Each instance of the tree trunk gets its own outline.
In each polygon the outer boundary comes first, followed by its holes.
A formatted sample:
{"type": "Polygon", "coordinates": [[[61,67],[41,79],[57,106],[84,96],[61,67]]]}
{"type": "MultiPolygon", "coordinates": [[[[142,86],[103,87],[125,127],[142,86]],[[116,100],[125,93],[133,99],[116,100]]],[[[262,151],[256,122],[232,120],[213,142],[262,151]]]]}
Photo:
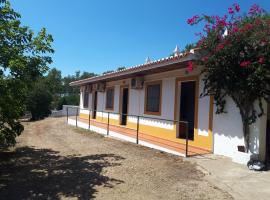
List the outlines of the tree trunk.
{"type": "Polygon", "coordinates": [[[243,130],[244,136],[245,148],[245,152],[248,153],[249,149],[249,144],[250,130],[249,123],[245,120],[243,120],[243,130]]]}

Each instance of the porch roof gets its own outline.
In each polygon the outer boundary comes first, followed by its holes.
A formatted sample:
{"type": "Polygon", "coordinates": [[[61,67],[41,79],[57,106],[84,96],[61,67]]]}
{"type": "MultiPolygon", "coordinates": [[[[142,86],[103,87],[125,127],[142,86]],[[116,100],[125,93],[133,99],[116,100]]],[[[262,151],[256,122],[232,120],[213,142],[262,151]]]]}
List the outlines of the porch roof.
{"type": "Polygon", "coordinates": [[[84,79],[76,81],[70,83],[70,86],[76,86],[87,85],[85,84],[100,82],[117,80],[121,79],[130,78],[136,76],[143,76],[149,74],[159,73],[161,72],[173,70],[186,67],[188,62],[192,60],[195,60],[197,57],[196,53],[198,49],[193,49],[189,52],[188,52],[174,56],[172,56],[152,61],[151,62],[138,65],[134,66],[121,70],[89,78],[84,79]]]}

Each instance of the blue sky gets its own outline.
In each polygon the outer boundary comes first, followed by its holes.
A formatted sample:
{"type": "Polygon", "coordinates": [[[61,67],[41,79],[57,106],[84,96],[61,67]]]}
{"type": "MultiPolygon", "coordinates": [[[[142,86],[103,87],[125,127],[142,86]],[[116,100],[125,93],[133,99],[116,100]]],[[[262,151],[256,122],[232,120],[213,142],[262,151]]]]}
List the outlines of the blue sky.
{"type": "Polygon", "coordinates": [[[49,67],[55,67],[61,70],[63,75],[72,74],[78,70],[99,73],[108,70],[112,70],[122,66],[130,66],[143,63],[148,55],[152,59],[157,59],[168,56],[178,44],[181,49],[188,43],[196,41],[196,37],[194,33],[199,31],[197,27],[192,27],[186,24],[186,20],[196,14],[225,14],[228,7],[235,3],[239,3],[242,10],[247,10],[252,4],[257,3],[269,12],[270,6],[269,0],[243,0],[239,1],[223,0],[138,0],[78,0],[74,1],[68,0],[11,0],[12,5],[22,16],[22,20],[23,24],[29,26],[32,30],[37,31],[44,27],[53,35],[55,41],[53,45],[55,50],[53,57],[54,63],[49,67]]]}

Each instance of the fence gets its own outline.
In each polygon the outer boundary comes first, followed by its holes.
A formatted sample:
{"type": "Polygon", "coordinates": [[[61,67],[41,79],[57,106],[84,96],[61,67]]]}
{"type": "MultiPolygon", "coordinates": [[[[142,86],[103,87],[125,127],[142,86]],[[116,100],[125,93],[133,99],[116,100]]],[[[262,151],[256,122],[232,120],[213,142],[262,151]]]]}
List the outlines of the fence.
{"type": "MultiPolygon", "coordinates": [[[[185,156],[189,156],[189,135],[188,122],[186,121],[172,120],[152,117],[146,116],[133,115],[121,113],[104,111],[105,110],[95,110],[83,109],[77,106],[65,106],[67,123],[71,123],[71,120],[76,127],[80,127],[89,129],[97,132],[101,132],[109,136],[111,132],[113,133],[117,132],[117,134],[123,134],[123,136],[126,140],[127,138],[124,133],[129,133],[135,135],[135,144],[142,144],[149,140],[142,136],[147,136],[146,132],[141,132],[140,128],[145,125],[145,121],[150,120],[166,123],[171,123],[176,128],[184,125],[185,138],[182,138],[183,143],[178,143],[174,142],[174,143],[169,150],[180,148],[182,153],[178,153],[185,156]],[[126,121],[128,124],[129,118],[132,118],[134,123],[136,119],[135,126],[130,127],[122,126],[118,124],[112,123],[116,115],[119,116],[119,122],[123,116],[126,116],[126,121]],[[102,117],[101,121],[96,119],[99,117],[98,113],[101,113],[102,117]],[[82,119],[79,114],[86,115],[82,119]],[[95,119],[92,118],[96,115],[95,119]]],[[[158,140],[164,140],[166,139],[154,136],[158,140]]],[[[166,149],[166,146],[162,146],[161,148],[166,149]]],[[[177,138],[176,133],[175,134],[175,138],[177,138]]]]}

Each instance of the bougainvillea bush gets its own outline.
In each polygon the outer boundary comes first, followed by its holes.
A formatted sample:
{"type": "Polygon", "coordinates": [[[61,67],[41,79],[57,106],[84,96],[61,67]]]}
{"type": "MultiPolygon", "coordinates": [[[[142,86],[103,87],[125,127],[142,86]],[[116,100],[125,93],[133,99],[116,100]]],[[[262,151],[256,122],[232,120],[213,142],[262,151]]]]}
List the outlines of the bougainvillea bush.
{"type": "Polygon", "coordinates": [[[249,135],[250,131],[249,126],[256,121],[256,119],[264,114],[262,103],[263,99],[269,102],[270,88],[270,17],[268,13],[257,5],[253,5],[246,14],[240,14],[240,6],[235,4],[228,9],[228,13],[223,16],[219,16],[197,15],[187,20],[187,24],[194,25],[200,23],[204,23],[204,28],[202,32],[197,34],[200,38],[197,45],[201,50],[201,58],[199,62],[205,66],[203,72],[205,75],[204,80],[204,90],[201,96],[209,95],[213,95],[215,101],[217,114],[226,112],[225,106],[226,104],[226,96],[231,97],[239,109],[242,119],[246,153],[249,149],[249,135]]]}

